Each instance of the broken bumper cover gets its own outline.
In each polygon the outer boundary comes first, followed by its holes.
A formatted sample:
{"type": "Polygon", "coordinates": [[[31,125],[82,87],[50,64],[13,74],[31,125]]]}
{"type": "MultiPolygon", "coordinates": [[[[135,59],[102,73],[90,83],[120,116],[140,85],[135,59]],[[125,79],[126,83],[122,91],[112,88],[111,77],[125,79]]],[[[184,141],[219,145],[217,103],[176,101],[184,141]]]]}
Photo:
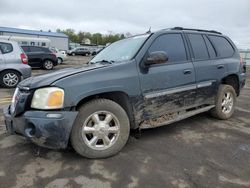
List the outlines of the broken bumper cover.
{"type": "Polygon", "coordinates": [[[9,109],[9,107],[4,108],[4,115],[6,128],[8,133],[13,134],[20,134],[30,139],[31,141],[40,146],[55,149],[62,149],[67,147],[70,135],[71,130],[78,112],[72,111],[26,111],[23,115],[16,117],[11,116],[9,109]]]}

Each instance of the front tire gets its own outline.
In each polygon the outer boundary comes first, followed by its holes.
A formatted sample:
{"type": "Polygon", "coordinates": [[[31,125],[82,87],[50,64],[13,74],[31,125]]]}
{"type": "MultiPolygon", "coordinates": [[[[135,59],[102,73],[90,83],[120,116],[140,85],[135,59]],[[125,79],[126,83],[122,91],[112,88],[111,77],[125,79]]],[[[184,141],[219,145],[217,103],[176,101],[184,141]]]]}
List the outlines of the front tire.
{"type": "Polygon", "coordinates": [[[6,88],[15,88],[21,80],[21,74],[19,72],[11,70],[7,70],[0,73],[0,85],[1,85],[6,88]]]}
{"type": "Polygon", "coordinates": [[[218,91],[215,101],[215,107],[210,111],[212,116],[218,119],[223,120],[229,119],[233,114],[234,112],[236,101],[236,93],[233,87],[229,85],[222,85],[224,84],[220,85],[218,91]]]}
{"type": "Polygon", "coordinates": [[[63,59],[62,58],[58,58],[58,64],[62,64],[63,63],[63,59]]]}
{"type": "Polygon", "coordinates": [[[130,128],[130,123],[127,114],[121,106],[113,101],[106,99],[95,99],[87,103],[80,107],[79,112],[71,132],[71,143],[76,152],[85,157],[90,158],[102,158],[109,157],[116,154],[123,148],[127,141],[129,136],[130,128]]]}

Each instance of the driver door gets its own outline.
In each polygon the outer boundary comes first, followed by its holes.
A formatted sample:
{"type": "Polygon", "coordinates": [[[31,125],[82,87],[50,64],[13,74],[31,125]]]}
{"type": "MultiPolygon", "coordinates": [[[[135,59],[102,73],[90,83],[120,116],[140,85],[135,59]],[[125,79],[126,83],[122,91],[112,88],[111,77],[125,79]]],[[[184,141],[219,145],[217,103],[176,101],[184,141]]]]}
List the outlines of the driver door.
{"type": "Polygon", "coordinates": [[[188,58],[185,45],[182,34],[178,33],[162,34],[156,38],[151,45],[148,50],[148,55],[152,52],[159,51],[164,51],[168,57],[168,61],[160,64],[154,64],[149,66],[148,71],[141,71],[139,75],[141,83],[141,88],[143,96],[144,106],[143,119],[146,118],[146,119],[155,118],[168,113],[175,112],[179,111],[179,110],[188,108],[193,105],[194,105],[196,92],[195,74],[194,67],[192,63],[188,58]]]}

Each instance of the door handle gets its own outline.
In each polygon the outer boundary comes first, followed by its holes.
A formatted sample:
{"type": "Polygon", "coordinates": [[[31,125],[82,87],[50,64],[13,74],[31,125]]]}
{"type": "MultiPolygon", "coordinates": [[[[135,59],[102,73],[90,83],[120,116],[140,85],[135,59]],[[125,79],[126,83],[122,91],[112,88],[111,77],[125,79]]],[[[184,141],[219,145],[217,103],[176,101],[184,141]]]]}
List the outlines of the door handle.
{"type": "Polygon", "coordinates": [[[183,74],[191,74],[193,72],[191,70],[187,69],[185,70],[183,70],[183,74]]]}
{"type": "Polygon", "coordinates": [[[219,65],[218,64],[217,69],[223,69],[224,67],[224,65],[219,65]]]}

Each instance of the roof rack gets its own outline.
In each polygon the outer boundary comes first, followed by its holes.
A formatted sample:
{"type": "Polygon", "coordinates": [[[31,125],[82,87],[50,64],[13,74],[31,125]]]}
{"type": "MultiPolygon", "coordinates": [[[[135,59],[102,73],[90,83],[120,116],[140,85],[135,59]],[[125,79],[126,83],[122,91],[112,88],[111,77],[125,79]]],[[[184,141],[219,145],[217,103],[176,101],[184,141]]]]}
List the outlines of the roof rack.
{"type": "Polygon", "coordinates": [[[175,28],[171,28],[171,30],[187,30],[191,31],[206,32],[219,34],[223,34],[219,32],[214,30],[210,30],[196,29],[187,28],[179,27],[173,27],[175,28]]]}

